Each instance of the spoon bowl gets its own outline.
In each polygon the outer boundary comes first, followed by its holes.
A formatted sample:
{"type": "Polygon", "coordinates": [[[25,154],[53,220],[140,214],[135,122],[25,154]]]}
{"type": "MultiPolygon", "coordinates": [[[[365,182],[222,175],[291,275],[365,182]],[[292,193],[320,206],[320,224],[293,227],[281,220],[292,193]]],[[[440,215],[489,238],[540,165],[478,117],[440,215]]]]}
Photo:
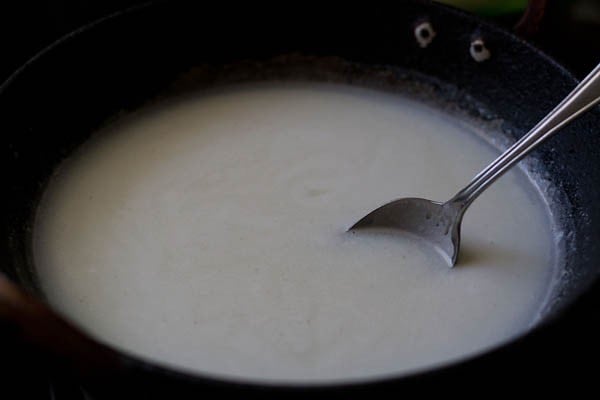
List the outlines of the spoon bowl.
{"type": "Polygon", "coordinates": [[[364,229],[390,229],[425,240],[433,246],[448,263],[451,267],[455,265],[457,259],[460,242],[460,226],[462,218],[462,208],[453,202],[443,203],[420,198],[402,198],[386,204],[376,209],[355,223],[349,230],[364,229]]]}

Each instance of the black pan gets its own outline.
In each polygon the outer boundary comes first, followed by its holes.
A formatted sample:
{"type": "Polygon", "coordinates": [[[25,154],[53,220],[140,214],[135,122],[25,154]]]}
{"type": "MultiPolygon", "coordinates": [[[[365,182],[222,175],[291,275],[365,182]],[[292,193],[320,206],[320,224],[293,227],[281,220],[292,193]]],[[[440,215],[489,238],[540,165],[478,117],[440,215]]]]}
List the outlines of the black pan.
{"type": "Polygon", "coordinates": [[[520,137],[577,84],[573,76],[549,57],[507,32],[454,9],[424,1],[402,1],[389,8],[367,6],[274,8],[192,5],[172,2],[152,4],[119,13],[77,31],[49,47],[14,74],[0,89],[0,129],[7,172],[3,226],[5,232],[0,269],[9,280],[0,279],[0,332],[13,376],[43,372],[56,381],[82,385],[97,398],[114,398],[120,394],[166,398],[187,394],[223,393],[273,395],[312,395],[402,393],[412,390],[472,388],[475,382],[497,390],[523,384],[541,389],[553,381],[580,385],[593,381],[595,373],[581,361],[600,354],[597,336],[599,319],[600,225],[600,112],[596,108],[532,154],[527,165],[546,180],[555,224],[568,233],[556,245],[564,259],[551,300],[546,306],[544,320],[533,331],[489,352],[461,362],[410,375],[333,385],[269,386],[251,382],[229,381],[181,372],[151,364],[98,343],[57,316],[45,303],[37,282],[31,249],[32,218],[39,197],[54,167],[97,128],[121,111],[136,108],[165,89],[189,90],[230,82],[264,79],[302,79],[334,81],[406,93],[448,108],[462,117],[501,127],[502,134],[513,139],[520,137]],[[427,20],[438,33],[433,42],[423,50],[414,39],[414,25],[427,20]],[[468,49],[474,38],[481,38],[493,56],[485,62],[475,62],[468,49]],[[178,76],[191,70],[195,71],[184,85],[172,85],[178,76]]]}

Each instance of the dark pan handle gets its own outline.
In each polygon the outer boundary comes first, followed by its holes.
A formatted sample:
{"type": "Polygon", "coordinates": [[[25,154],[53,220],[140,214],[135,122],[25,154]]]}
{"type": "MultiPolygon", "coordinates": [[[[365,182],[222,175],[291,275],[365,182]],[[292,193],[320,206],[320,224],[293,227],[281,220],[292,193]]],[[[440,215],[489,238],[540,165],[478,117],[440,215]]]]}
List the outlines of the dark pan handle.
{"type": "Polygon", "coordinates": [[[104,379],[107,372],[114,373],[122,369],[122,362],[117,353],[90,339],[78,329],[57,314],[42,302],[26,292],[0,273],[0,346],[2,353],[2,380],[7,379],[9,384],[21,391],[31,389],[26,386],[41,382],[45,387],[47,393],[51,390],[65,391],[65,382],[73,382],[76,389],[76,382],[97,381],[104,379]],[[56,381],[61,385],[55,386],[56,381]]]}
{"type": "Polygon", "coordinates": [[[531,38],[537,35],[540,30],[548,4],[548,0],[529,0],[528,5],[523,15],[515,27],[515,32],[520,36],[524,38],[531,38]]]}

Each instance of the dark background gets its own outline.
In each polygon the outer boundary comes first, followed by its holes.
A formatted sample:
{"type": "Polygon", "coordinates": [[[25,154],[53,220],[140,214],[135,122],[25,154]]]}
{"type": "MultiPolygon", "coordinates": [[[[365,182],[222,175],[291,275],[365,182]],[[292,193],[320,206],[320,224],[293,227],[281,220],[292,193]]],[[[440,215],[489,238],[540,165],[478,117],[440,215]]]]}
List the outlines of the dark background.
{"type": "MultiPolygon", "coordinates": [[[[147,2],[143,0],[0,0],[0,82],[4,81],[12,72],[38,51],[70,31],[115,11],[147,2]]],[[[581,78],[600,60],[600,0],[548,0],[545,13],[539,31],[528,39],[536,44],[581,78]]],[[[511,14],[499,14],[485,17],[511,30],[522,14],[516,12],[511,14]]],[[[302,7],[310,7],[310,2],[305,2],[302,7]]],[[[233,4],[231,12],[236,12],[233,4]]],[[[492,3],[497,0],[487,0],[492,3]]],[[[315,7],[315,13],[320,8],[315,7]]]]}

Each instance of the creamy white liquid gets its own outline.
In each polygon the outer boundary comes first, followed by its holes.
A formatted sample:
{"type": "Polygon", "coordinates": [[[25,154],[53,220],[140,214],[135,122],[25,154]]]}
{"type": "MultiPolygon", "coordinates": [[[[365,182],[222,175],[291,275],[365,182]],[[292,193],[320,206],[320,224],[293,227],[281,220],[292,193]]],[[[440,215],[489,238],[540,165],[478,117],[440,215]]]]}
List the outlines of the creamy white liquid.
{"type": "Polygon", "coordinates": [[[272,83],[233,87],[150,106],[106,128],[60,167],[41,202],[35,230],[34,251],[42,285],[50,302],[96,338],[149,359],[205,373],[274,381],[338,380],[408,372],[474,354],[525,331],[537,315],[548,289],[554,260],[548,214],[538,194],[521,171],[511,171],[475,202],[464,219],[462,263],[450,271],[438,254],[423,244],[384,235],[346,233],[346,228],[373,208],[398,197],[413,196],[445,200],[499,153],[454,119],[401,96],[339,85],[296,83],[272,83]]]}

